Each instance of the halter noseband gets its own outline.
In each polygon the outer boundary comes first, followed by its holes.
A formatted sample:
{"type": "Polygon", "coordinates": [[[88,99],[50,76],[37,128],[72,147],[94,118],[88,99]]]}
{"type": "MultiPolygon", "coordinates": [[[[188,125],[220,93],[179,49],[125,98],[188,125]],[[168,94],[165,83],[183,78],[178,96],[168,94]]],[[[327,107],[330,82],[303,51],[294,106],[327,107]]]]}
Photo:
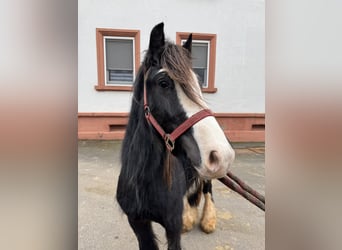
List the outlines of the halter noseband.
{"type": "Polygon", "coordinates": [[[167,148],[171,153],[175,146],[175,140],[195,124],[201,120],[209,116],[213,116],[213,115],[212,111],[208,109],[204,109],[196,113],[186,120],[175,129],[173,131],[171,134],[166,133],[164,130],[153,116],[150,109],[149,104],[148,106],[147,96],[146,81],[149,70],[145,73],[144,80],[144,109],[145,117],[150,124],[154,127],[161,136],[163,139],[167,148]]]}

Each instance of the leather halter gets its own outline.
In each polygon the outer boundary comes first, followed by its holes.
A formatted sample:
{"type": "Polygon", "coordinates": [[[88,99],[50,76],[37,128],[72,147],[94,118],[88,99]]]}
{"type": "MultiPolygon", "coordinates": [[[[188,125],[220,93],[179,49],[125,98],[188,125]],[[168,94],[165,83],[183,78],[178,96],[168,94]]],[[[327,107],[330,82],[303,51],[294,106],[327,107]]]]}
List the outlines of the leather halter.
{"type": "Polygon", "coordinates": [[[159,124],[152,114],[149,105],[148,106],[147,96],[146,81],[149,70],[145,73],[144,80],[144,109],[145,117],[150,124],[154,127],[161,136],[163,139],[167,148],[171,153],[175,146],[175,140],[179,137],[195,124],[201,120],[209,116],[213,116],[213,115],[212,111],[208,109],[204,109],[196,113],[190,117],[181,124],[175,129],[173,131],[171,134],[166,133],[162,127],[159,124]]]}

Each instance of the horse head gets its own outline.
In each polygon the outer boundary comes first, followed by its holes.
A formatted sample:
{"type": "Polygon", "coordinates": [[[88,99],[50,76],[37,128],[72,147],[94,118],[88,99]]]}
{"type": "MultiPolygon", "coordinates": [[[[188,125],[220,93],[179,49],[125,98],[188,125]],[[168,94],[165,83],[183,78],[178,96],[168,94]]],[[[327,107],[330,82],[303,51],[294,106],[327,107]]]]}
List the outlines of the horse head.
{"type": "MultiPolygon", "coordinates": [[[[153,28],[150,37],[149,47],[142,65],[143,69],[145,90],[145,100],[149,106],[149,110],[160,126],[168,134],[175,130],[176,128],[190,117],[204,109],[208,109],[208,105],[204,101],[198,80],[192,68],[191,61],[191,53],[192,36],[191,34],[182,47],[165,40],[164,29],[164,24],[160,23],[153,28]]],[[[175,141],[175,148],[171,153],[176,157],[181,154],[185,153],[186,157],[202,178],[209,179],[223,177],[227,172],[234,159],[235,155],[234,151],[226,138],[224,133],[216,120],[213,116],[207,116],[196,123],[175,141]]],[[[161,136],[156,133],[156,136],[161,136]]]]}

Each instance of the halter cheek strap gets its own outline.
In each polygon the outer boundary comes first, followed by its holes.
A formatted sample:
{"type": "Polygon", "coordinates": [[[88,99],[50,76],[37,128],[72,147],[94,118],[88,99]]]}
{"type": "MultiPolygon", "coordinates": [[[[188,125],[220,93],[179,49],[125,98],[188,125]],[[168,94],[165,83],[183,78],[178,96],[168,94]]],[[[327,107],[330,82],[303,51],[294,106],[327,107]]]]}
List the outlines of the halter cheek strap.
{"type": "Polygon", "coordinates": [[[170,134],[166,133],[164,130],[153,116],[147,101],[146,79],[147,77],[146,76],[149,71],[145,74],[144,85],[144,107],[145,117],[150,124],[154,127],[161,136],[163,139],[167,148],[171,153],[174,148],[175,144],[175,140],[179,137],[195,124],[201,120],[209,116],[213,116],[213,113],[208,109],[204,109],[196,113],[186,120],[181,124],[170,134]]]}

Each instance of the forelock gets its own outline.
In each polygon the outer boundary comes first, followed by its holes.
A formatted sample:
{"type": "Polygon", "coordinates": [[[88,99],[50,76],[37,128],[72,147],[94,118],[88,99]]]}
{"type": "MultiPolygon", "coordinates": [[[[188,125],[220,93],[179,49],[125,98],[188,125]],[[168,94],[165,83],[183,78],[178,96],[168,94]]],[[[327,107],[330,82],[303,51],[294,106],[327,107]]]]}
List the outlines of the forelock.
{"type": "Polygon", "coordinates": [[[196,91],[197,87],[193,86],[198,84],[192,70],[192,65],[190,52],[181,46],[168,42],[166,42],[164,50],[161,56],[161,65],[168,73],[171,78],[175,81],[179,83],[182,89],[187,96],[194,102],[199,105],[203,107],[203,99],[201,95],[196,91]]]}

